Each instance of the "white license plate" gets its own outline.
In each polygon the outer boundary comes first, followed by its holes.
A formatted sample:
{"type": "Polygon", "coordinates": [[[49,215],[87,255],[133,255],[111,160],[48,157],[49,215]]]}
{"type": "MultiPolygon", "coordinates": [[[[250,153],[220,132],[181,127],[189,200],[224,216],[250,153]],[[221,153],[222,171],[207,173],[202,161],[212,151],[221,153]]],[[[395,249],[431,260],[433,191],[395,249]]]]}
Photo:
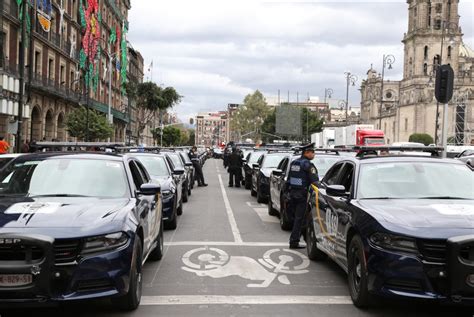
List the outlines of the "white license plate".
{"type": "Polygon", "coordinates": [[[31,274],[10,274],[8,275],[4,274],[0,274],[0,287],[12,287],[25,286],[33,283],[33,279],[31,274]]]}

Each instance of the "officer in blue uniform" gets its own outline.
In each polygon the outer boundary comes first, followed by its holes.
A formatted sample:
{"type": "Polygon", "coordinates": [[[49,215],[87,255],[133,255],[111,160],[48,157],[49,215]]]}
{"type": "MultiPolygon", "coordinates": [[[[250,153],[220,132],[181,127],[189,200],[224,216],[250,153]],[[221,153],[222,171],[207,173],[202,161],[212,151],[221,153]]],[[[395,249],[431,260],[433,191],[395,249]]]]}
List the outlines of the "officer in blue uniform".
{"type": "Polygon", "coordinates": [[[317,169],[311,161],[315,157],[314,148],[314,143],[301,147],[302,152],[302,156],[291,164],[288,180],[289,184],[289,216],[293,218],[293,227],[290,239],[290,249],[297,249],[304,248],[299,243],[302,232],[302,228],[307,206],[308,189],[311,184],[318,185],[319,178],[317,169]]]}

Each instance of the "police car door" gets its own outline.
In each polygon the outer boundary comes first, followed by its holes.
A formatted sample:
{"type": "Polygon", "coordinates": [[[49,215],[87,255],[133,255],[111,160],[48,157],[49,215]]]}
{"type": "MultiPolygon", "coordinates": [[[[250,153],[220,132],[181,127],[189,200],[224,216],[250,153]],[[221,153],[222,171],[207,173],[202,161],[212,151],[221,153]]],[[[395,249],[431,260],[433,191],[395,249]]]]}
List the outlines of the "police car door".
{"type": "Polygon", "coordinates": [[[330,218],[336,235],[335,239],[336,241],[336,248],[335,248],[337,260],[345,266],[347,264],[346,255],[346,228],[351,224],[351,206],[350,199],[352,196],[352,192],[354,185],[354,179],[355,165],[351,162],[345,162],[342,168],[336,183],[335,185],[344,186],[346,195],[342,196],[331,197],[331,210],[332,214],[330,218]]]}
{"type": "MultiPolygon", "coordinates": [[[[318,247],[334,259],[337,260],[337,251],[336,251],[338,243],[337,239],[338,223],[338,219],[336,209],[337,209],[338,197],[333,197],[327,193],[327,188],[332,185],[337,185],[341,173],[344,166],[344,162],[341,162],[334,165],[328,172],[323,180],[318,192],[318,200],[315,204],[313,216],[315,233],[317,238],[318,247]]],[[[315,197],[313,194],[311,197],[315,197]]]]}

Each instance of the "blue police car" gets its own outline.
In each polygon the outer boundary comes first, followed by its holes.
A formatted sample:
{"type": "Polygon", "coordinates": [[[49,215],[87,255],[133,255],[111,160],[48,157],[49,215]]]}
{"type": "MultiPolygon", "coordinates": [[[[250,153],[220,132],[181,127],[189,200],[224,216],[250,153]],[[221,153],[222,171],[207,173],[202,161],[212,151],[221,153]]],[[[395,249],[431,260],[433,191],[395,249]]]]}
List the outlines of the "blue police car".
{"type": "Polygon", "coordinates": [[[309,224],[306,231],[307,253],[312,260],[322,260],[328,257],[344,269],[347,273],[350,294],[355,305],[361,307],[367,306],[372,295],[440,301],[441,302],[474,304],[474,174],[468,166],[456,160],[419,156],[392,155],[384,151],[385,156],[367,155],[354,158],[348,156],[334,165],[327,173],[320,185],[312,194],[309,201],[309,224]]]}
{"type": "Polygon", "coordinates": [[[160,260],[163,254],[162,203],[159,184],[151,183],[149,174],[139,161],[127,155],[60,153],[45,153],[20,156],[0,172],[0,302],[7,305],[31,303],[41,304],[101,298],[111,298],[118,307],[128,310],[138,308],[142,292],[142,265],[147,259],[160,260]]]}

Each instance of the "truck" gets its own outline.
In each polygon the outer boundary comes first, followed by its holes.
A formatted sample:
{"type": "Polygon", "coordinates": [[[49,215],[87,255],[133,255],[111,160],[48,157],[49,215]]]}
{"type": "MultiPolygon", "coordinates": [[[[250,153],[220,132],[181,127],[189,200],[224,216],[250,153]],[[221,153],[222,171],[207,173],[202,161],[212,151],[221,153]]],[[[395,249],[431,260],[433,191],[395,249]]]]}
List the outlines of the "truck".
{"type": "Polygon", "coordinates": [[[333,148],[335,143],[335,129],[333,128],[326,128],[321,132],[312,134],[311,138],[311,142],[314,143],[316,148],[333,148]]]}
{"type": "Polygon", "coordinates": [[[375,130],[373,125],[367,124],[358,124],[345,127],[340,127],[336,128],[335,133],[335,147],[367,146],[376,146],[385,145],[385,139],[384,132],[380,130],[375,130]]]}

